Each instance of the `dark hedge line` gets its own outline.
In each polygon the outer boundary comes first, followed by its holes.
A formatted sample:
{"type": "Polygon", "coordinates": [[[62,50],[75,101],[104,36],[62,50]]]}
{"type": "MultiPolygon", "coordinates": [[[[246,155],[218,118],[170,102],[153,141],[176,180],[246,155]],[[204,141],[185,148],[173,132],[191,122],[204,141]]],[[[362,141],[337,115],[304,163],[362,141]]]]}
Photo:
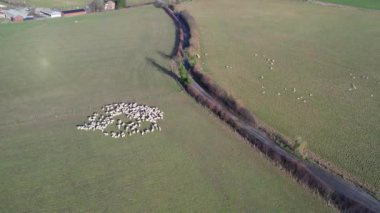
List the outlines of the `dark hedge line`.
{"type": "Polygon", "coordinates": [[[186,86],[186,91],[200,103],[208,108],[218,116],[222,120],[229,124],[231,127],[274,162],[279,165],[288,172],[298,181],[319,193],[319,195],[335,204],[340,209],[345,212],[372,212],[366,206],[356,201],[351,199],[343,194],[336,191],[331,184],[326,184],[326,179],[320,179],[318,173],[325,173],[324,171],[317,167],[299,159],[282,150],[273,143],[266,143],[260,140],[250,131],[250,126],[241,121],[217,102],[205,94],[193,84],[186,86]]]}
{"type": "Polygon", "coordinates": [[[189,41],[188,45],[187,50],[189,53],[189,54],[194,55],[198,53],[199,53],[200,47],[200,37],[198,28],[194,18],[193,17],[188,11],[184,10],[178,13],[180,18],[185,26],[184,26],[186,31],[187,29],[189,36],[189,41]]]}
{"type": "Polygon", "coordinates": [[[249,125],[241,121],[217,102],[205,94],[198,88],[194,84],[190,84],[185,88],[189,95],[191,95],[198,102],[209,109],[214,113],[222,120],[229,124],[232,128],[275,163],[289,173],[299,182],[307,186],[311,189],[316,191],[320,196],[335,204],[336,207],[345,212],[372,212],[371,210],[361,203],[349,198],[349,197],[342,193],[337,192],[334,188],[335,186],[330,183],[326,183],[326,178],[319,178],[326,172],[316,166],[301,160],[283,150],[273,143],[266,143],[260,140],[252,133],[249,125]]]}
{"type": "MultiPolygon", "coordinates": [[[[216,98],[222,103],[229,109],[237,115],[248,122],[254,126],[258,126],[255,117],[240,103],[233,97],[211,80],[211,78],[202,72],[201,66],[197,63],[192,67],[191,72],[192,76],[197,83],[201,85],[206,91],[216,98]]],[[[182,25],[186,28],[185,31],[190,34],[189,36],[189,43],[187,49],[188,53],[193,56],[199,52],[200,48],[200,41],[199,32],[195,20],[188,11],[185,10],[178,13],[180,21],[182,21],[182,25]]]]}
{"type": "Polygon", "coordinates": [[[241,118],[245,120],[251,124],[252,125],[256,127],[257,125],[256,119],[254,117],[249,111],[249,110],[244,107],[223,89],[213,82],[210,77],[205,74],[201,70],[200,64],[196,64],[191,71],[193,77],[195,81],[197,81],[203,88],[204,89],[214,97],[216,98],[222,103],[229,109],[241,118]]]}

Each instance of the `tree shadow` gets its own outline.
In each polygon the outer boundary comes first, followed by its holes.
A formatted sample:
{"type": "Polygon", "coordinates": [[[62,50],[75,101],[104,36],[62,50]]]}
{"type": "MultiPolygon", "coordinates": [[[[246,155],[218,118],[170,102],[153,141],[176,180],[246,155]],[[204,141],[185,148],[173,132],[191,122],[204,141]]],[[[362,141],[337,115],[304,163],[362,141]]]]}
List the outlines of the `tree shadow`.
{"type": "Polygon", "coordinates": [[[179,77],[175,74],[175,73],[170,70],[169,71],[166,67],[162,66],[159,64],[153,59],[149,57],[146,57],[146,59],[148,62],[150,64],[155,67],[156,67],[157,71],[170,77],[176,81],[178,85],[182,88],[182,83],[181,85],[179,77]]]}
{"type": "Polygon", "coordinates": [[[180,47],[180,34],[179,27],[178,27],[176,22],[172,19],[171,20],[172,22],[175,27],[175,37],[172,50],[171,51],[170,55],[164,53],[159,51],[158,53],[162,56],[164,57],[168,57],[171,58],[175,56],[178,51],[178,50],[180,47]]]}
{"type": "Polygon", "coordinates": [[[162,51],[157,51],[157,52],[161,57],[165,59],[169,59],[170,60],[171,59],[171,55],[167,54],[162,51]]]}

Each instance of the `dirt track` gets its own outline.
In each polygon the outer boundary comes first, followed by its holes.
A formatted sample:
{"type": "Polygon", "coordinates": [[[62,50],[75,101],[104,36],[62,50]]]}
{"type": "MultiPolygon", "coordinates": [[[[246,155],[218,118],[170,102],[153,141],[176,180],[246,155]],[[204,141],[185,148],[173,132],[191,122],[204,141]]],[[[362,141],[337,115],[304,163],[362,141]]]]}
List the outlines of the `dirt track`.
{"type": "MultiPolygon", "coordinates": [[[[279,164],[296,178],[300,182],[306,185],[312,189],[318,191],[321,196],[335,204],[341,210],[347,212],[380,212],[380,202],[366,192],[341,178],[333,175],[329,173],[317,166],[297,157],[293,154],[286,151],[280,147],[273,141],[262,131],[256,128],[224,104],[217,98],[213,96],[203,88],[195,80],[189,85],[185,86],[187,92],[199,102],[207,107],[238,132],[244,138],[257,148],[276,163],[279,164]]],[[[185,48],[188,43],[186,40],[190,38],[190,31],[186,22],[176,14],[170,8],[165,8],[165,10],[178,27],[178,46],[176,49],[175,57],[181,55],[181,50],[185,48]]]]}

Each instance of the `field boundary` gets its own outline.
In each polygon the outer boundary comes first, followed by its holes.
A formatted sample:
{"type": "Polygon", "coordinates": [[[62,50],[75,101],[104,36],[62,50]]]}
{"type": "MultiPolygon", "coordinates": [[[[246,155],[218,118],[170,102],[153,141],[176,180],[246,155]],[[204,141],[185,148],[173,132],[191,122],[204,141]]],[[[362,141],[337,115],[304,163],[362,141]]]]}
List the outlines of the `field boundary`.
{"type": "Polygon", "coordinates": [[[375,8],[371,8],[356,6],[347,4],[343,4],[328,2],[317,0],[306,0],[307,3],[309,3],[322,6],[324,7],[328,7],[345,8],[349,8],[360,9],[376,11],[380,10],[375,8]]]}
{"type": "MultiPolygon", "coordinates": [[[[232,107],[225,103],[223,98],[233,98],[227,94],[224,90],[211,81],[211,78],[202,73],[202,69],[199,63],[191,66],[185,50],[195,53],[199,52],[199,40],[191,38],[193,34],[200,36],[195,31],[196,26],[193,17],[187,12],[182,11],[180,12],[174,11],[174,7],[164,7],[165,12],[173,19],[178,29],[179,45],[174,55],[174,60],[177,64],[180,61],[186,63],[193,81],[183,85],[187,92],[197,101],[209,109],[236,131],[276,164],[280,166],[293,176],[299,182],[306,185],[311,189],[314,190],[327,201],[333,203],[341,211],[380,212],[380,202],[373,197],[361,188],[349,182],[343,178],[325,170],[315,164],[302,159],[289,150],[281,147],[270,137],[271,130],[263,131],[262,127],[257,127],[257,123],[242,119],[242,115],[232,107]],[[221,89],[221,96],[216,95],[215,92],[209,92],[210,87],[212,89],[221,89]],[[207,84],[206,88],[201,85],[207,84]]],[[[284,143],[288,141],[280,135],[273,134],[272,137],[277,137],[276,140],[283,140],[284,143]]]]}
{"type": "Polygon", "coordinates": [[[127,4],[126,8],[131,8],[143,6],[152,5],[156,2],[155,1],[151,1],[151,2],[140,3],[128,5],[127,4]]]}
{"type": "Polygon", "coordinates": [[[326,2],[315,0],[306,0],[306,2],[313,4],[314,4],[327,7],[339,7],[346,8],[344,7],[353,8],[357,8],[357,7],[346,5],[338,4],[334,3],[326,2]]]}

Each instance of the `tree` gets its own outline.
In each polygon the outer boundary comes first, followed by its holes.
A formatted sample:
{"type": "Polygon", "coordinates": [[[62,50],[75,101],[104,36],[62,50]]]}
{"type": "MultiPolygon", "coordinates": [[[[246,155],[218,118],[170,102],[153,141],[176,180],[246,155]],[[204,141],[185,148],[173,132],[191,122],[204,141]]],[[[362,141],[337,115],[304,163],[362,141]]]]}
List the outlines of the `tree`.
{"type": "Polygon", "coordinates": [[[181,83],[185,84],[183,85],[188,85],[190,82],[189,75],[188,77],[188,72],[186,68],[183,63],[180,63],[178,70],[179,70],[180,79],[181,83]]]}
{"type": "Polygon", "coordinates": [[[160,8],[165,7],[168,5],[166,1],[162,0],[155,0],[154,6],[155,4],[155,6],[160,8]]]}
{"type": "Polygon", "coordinates": [[[116,8],[119,9],[126,8],[127,5],[126,0],[116,0],[116,8]]]}
{"type": "Polygon", "coordinates": [[[104,0],[94,0],[90,5],[91,10],[95,12],[102,12],[104,9],[104,0]]]}

